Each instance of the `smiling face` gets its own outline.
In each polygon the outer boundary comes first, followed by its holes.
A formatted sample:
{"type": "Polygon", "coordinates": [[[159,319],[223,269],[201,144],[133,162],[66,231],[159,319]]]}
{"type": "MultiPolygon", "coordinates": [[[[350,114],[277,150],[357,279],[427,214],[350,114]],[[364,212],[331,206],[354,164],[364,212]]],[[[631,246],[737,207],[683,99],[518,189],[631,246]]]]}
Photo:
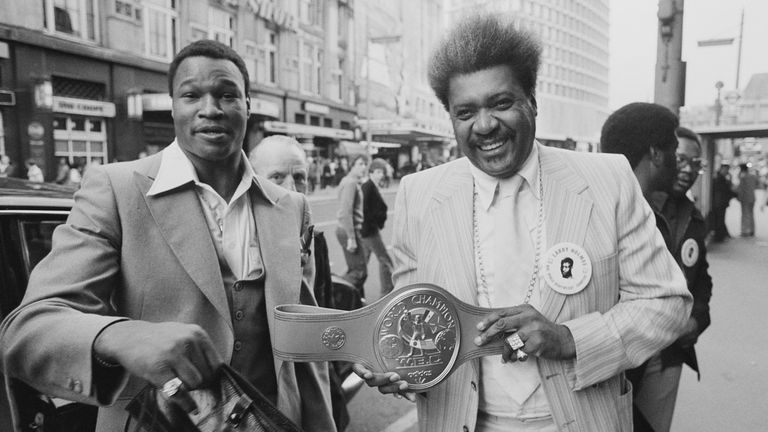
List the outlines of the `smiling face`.
{"type": "Polygon", "coordinates": [[[180,64],[174,77],[172,113],[177,140],[181,148],[194,164],[204,161],[215,162],[237,157],[242,145],[248,116],[248,97],[245,93],[243,76],[232,61],[198,56],[185,58],[180,64]]]}
{"type": "Polygon", "coordinates": [[[700,147],[695,140],[685,137],[679,137],[677,151],[677,176],[673,188],[673,192],[677,195],[684,195],[692,186],[695,182],[699,174],[701,167],[701,151],[700,147]]]}
{"type": "Polygon", "coordinates": [[[511,68],[505,64],[467,74],[454,76],[450,80],[448,100],[449,104],[449,111],[458,145],[474,166],[491,176],[499,178],[507,178],[518,172],[531,152],[535,136],[535,119],[537,112],[534,98],[527,96],[511,68]]]}

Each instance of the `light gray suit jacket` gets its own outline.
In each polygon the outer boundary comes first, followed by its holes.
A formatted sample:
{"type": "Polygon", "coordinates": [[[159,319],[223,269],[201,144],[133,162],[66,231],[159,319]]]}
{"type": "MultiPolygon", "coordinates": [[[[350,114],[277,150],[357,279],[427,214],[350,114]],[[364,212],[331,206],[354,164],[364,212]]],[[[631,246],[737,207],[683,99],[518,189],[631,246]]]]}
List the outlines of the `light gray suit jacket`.
{"type": "MultiPolygon", "coordinates": [[[[677,338],[690,311],[691,301],[684,278],[656,228],[654,217],[625,158],[619,155],[580,153],[540,146],[547,248],[561,242],[571,242],[582,246],[590,257],[593,268],[592,278],[584,291],[568,296],[560,294],[541,281],[542,314],[552,321],[568,326],[575,340],[577,355],[575,360],[560,361],[537,359],[540,377],[558,429],[563,432],[632,431],[631,387],[621,371],[639,364],[677,338]]],[[[427,282],[442,286],[466,303],[477,305],[472,212],[473,178],[466,157],[403,178],[397,195],[393,228],[396,289],[410,283],[427,282]]],[[[473,360],[459,367],[444,383],[417,398],[420,431],[474,430],[478,407],[479,361],[473,360]]]]}
{"type": "MultiPolygon", "coordinates": [[[[231,361],[234,341],[233,325],[216,253],[198,197],[191,183],[160,195],[146,196],[159,169],[161,158],[159,154],[142,160],[95,167],[89,170],[75,196],[75,205],[66,223],[54,230],[52,251],[33,271],[25,297],[20,307],[10,314],[0,328],[3,373],[22,379],[47,394],[85,403],[114,404],[99,410],[97,431],[122,430],[127,414],[123,407],[146,383],[125,374],[117,383],[93,383],[91,351],[93,340],[105,326],[123,317],[154,322],[172,321],[198,324],[205,330],[225,362],[231,361]]],[[[302,279],[299,236],[309,223],[307,201],[303,196],[280,188],[261,178],[256,178],[257,187],[250,190],[253,209],[265,271],[265,299],[267,312],[284,303],[314,303],[312,292],[302,279]]],[[[305,430],[334,431],[326,364],[295,364],[274,358],[278,387],[278,407],[305,430]]],[[[273,328],[273,315],[268,313],[269,328],[273,328]]]]}

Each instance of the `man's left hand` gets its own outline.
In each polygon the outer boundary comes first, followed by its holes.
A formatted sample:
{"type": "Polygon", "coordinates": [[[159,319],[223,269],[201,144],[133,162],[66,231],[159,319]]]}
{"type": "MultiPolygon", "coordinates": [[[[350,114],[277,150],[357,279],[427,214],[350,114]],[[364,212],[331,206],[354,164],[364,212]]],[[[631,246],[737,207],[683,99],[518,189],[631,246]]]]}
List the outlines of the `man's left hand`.
{"type": "Polygon", "coordinates": [[[699,335],[698,322],[692,317],[690,317],[686,324],[683,334],[678,338],[678,342],[682,348],[687,348],[693,346],[697,341],[699,335]]]}
{"type": "MultiPolygon", "coordinates": [[[[554,323],[546,318],[532,306],[525,304],[493,312],[484,318],[477,326],[480,334],[474,341],[476,345],[482,345],[498,337],[506,337],[516,332],[524,343],[521,350],[527,354],[550,359],[570,359],[575,357],[576,353],[574,340],[569,329],[565,326],[554,323]]],[[[516,359],[511,349],[505,349],[502,359],[504,361],[515,361],[516,359]]]]}

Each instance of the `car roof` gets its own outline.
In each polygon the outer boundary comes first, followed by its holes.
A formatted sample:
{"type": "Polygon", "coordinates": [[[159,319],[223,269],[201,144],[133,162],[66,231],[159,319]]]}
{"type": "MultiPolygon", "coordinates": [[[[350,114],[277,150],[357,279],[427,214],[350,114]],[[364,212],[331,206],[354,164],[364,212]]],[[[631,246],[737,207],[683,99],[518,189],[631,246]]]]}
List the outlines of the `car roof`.
{"type": "Polygon", "coordinates": [[[15,208],[19,207],[67,209],[71,208],[74,202],[73,195],[77,188],[72,186],[67,186],[50,183],[37,183],[26,180],[15,178],[0,178],[0,208],[15,208]]]}

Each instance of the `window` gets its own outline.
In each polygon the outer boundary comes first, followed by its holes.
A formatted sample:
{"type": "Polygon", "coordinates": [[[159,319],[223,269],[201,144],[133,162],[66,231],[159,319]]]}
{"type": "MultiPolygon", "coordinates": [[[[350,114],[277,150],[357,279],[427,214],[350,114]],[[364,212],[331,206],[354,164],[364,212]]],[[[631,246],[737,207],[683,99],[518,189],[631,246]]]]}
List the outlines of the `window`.
{"type": "Polygon", "coordinates": [[[299,9],[301,23],[322,28],[323,26],[323,6],[324,0],[300,0],[299,9]]]}
{"type": "Polygon", "coordinates": [[[95,0],[44,0],[44,25],[47,31],[53,32],[59,34],[94,42],[98,41],[98,25],[97,12],[98,2],[95,0]]]}
{"type": "Polygon", "coordinates": [[[343,100],[343,83],[344,59],[338,59],[338,67],[330,72],[332,75],[332,84],[334,88],[329,96],[332,98],[340,101],[343,100]]]}
{"type": "Polygon", "coordinates": [[[322,65],[323,53],[321,49],[311,43],[306,42],[300,42],[301,46],[301,62],[300,73],[301,91],[307,93],[319,95],[322,87],[322,65]]]}
{"type": "Polygon", "coordinates": [[[263,78],[262,82],[270,84],[275,84],[277,74],[276,70],[277,62],[277,36],[275,32],[267,30],[266,33],[267,38],[262,50],[263,52],[263,70],[262,74],[263,78]]]}
{"type": "Polygon", "coordinates": [[[234,35],[234,17],[230,14],[224,11],[211,7],[209,10],[209,38],[215,40],[231,47],[233,47],[234,35]]]}
{"type": "Polygon", "coordinates": [[[176,0],[144,0],[144,9],[145,53],[149,57],[159,60],[167,61],[171,61],[176,51],[177,39],[177,23],[176,0]]]}
{"type": "Polygon", "coordinates": [[[0,155],[6,155],[5,140],[3,117],[2,112],[0,112],[0,155]]]}
{"type": "Polygon", "coordinates": [[[107,163],[107,142],[106,125],[104,119],[70,115],[56,115],[53,122],[54,136],[54,156],[59,157],[66,157],[69,162],[78,162],[81,168],[93,162],[102,163],[107,163]]]}

